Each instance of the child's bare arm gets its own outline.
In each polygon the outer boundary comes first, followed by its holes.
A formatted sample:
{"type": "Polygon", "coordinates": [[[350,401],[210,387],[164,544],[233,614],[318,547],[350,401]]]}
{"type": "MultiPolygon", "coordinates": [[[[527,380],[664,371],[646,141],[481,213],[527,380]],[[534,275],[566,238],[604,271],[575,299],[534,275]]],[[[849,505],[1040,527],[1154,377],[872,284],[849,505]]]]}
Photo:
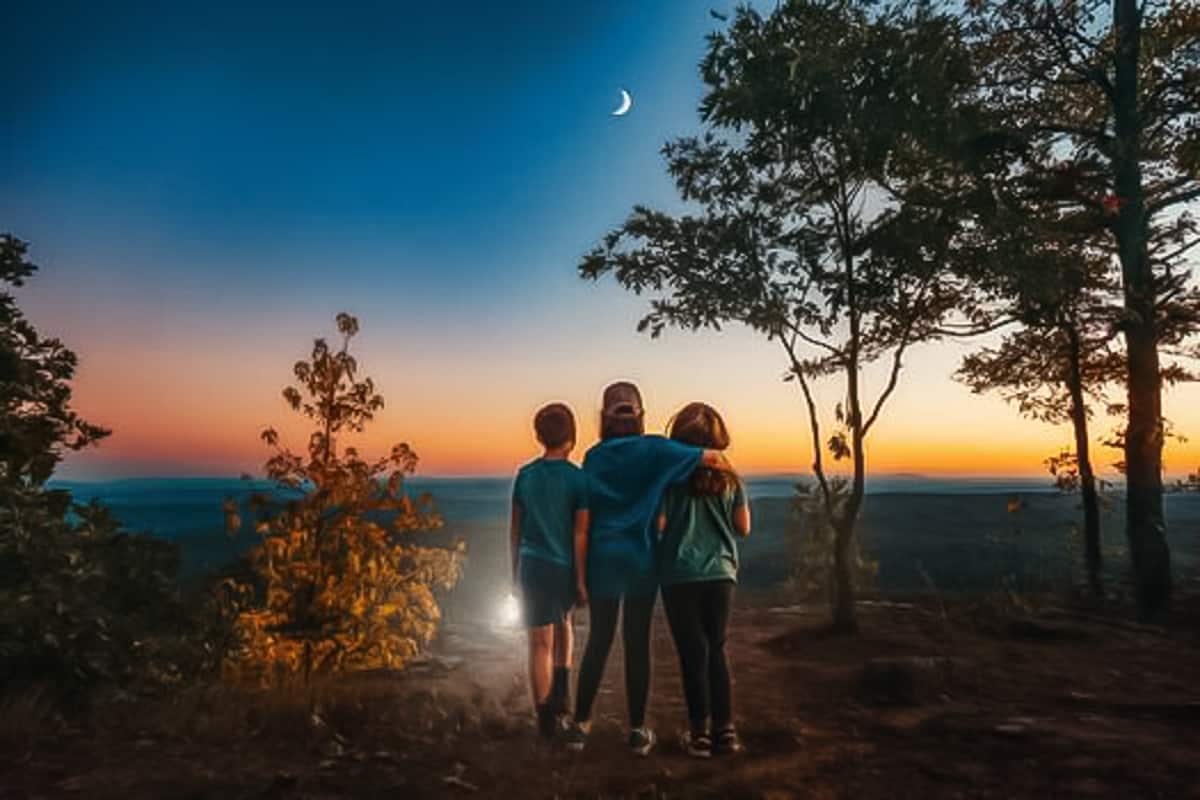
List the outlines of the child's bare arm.
{"type": "Polygon", "coordinates": [[[518,568],[520,537],[521,517],[521,509],[519,504],[514,501],[512,505],[510,536],[510,553],[512,582],[515,588],[518,581],[518,568]]]}
{"type": "Polygon", "coordinates": [[[751,531],[751,512],[748,500],[734,508],[733,517],[734,526],[738,534],[744,538],[749,536],[751,531]]]}
{"type": "Polygon", "coordinates": [[[722,451],[717,450],[705,449],[700,463],[705,467],[732,474],[736,472],[722,451]]]}
{"type": "Polygon", "coordinates": [[[575,574],[577,603],[581,606],[587,606],[586,573],[586,566],[590,520],[590,512],[586,509],[579,509],[575,515],[574,545],[575,557],[575,574]]]}

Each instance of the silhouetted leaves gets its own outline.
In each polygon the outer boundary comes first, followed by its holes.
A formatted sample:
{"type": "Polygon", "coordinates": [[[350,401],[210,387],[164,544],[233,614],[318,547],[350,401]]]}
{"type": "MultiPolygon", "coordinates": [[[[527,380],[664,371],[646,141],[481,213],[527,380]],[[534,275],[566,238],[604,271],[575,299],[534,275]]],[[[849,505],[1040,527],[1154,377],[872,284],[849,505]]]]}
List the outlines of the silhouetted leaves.
{"type": "Polygon", "coordinates": [[[712,34],[700,70],[707,89],[699,108],[705,132],[668,141],[662,152],[686,210],[675,215],[640,206],[579,262],[580,276],[594,280],[610,273],[626,290],[651,296],[639,329],[655,337],[669,326],[690,330],[742,323],[782,346],[789,368],[783,380],[797,384],[808,413],[819,492],[831,493],[822,458],[826,446],[835,459],[849,459],[853,471],[846,502],[826,509],[838,532],[835,560],[841,580],[836,613],[841,627],[853,628],[853,571],[845,567],[863,494],[866,437],[896,385],[904,354],[916,343],[939,337],[948,318],[972,325],[974,293],[969,278],[950,269],[949,246],[961,223],[960,209],[971,203],[953,169],[961,150],[973,144],[977,161],[988,161],[1008,140],[1003,136],[979,153],[983,129],[967,103],[974,86],[973,65],[954,18],[925,3],[877,4],[805,0],[778,5],[767,17],[741,6],[725,29],[712,34]],[[839,430],[825,439],[811,384],[820,379],[838,379],[845,402],[835,409],[839,430]],[[867,403],[860,379],[864,366],[879,360],[888,361],[887,380],[867,403]]]}
{"type": "Polygon", "coordinates": [[[79,450],[102,439],[108,432],[81,419],[71,406],[71,383],[76,365],[75,355],[56,339],[41,336],[18,309],[7,287],[20,286],[36,271],[23,242],[7,235],[0,236],[0,280],[6,287],[0,294],[0,674],[5,682],[38,681],[69,691],[83,690],[99,683],[151,682],[172,684],[215,665],[217,657],[205,609],[185,606],[176,585],[179,555],[177,547],[168,541],[122,532],[115,518],[99,503],[72,506],[69,492],[44,487],[65,451],[79,450]]]}

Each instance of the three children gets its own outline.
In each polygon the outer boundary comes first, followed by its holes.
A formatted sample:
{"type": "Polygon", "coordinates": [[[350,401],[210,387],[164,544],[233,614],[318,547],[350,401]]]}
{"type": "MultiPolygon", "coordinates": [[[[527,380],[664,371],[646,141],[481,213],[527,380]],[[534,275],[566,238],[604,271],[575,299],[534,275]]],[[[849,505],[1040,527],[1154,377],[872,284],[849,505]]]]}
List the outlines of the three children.
{"type": "Polygon", "coordinates": [[[684,745],[696,757],[741,750],[732,722],[729,675],[723,647],[737,565],[733,533],[743,536],[749,533],[749,508],[734,472],[721,453],[730,443],[722,421],[710,407],[692,403],[675,418],[671,438],[645,435],[641,395],[635,385],[621,381],[606,388],[601,415],[601,441],[587,452],[582,471],[566,461],[574,445],[574,420],[566,406],[558,403],[539,410],[534,426],[546,455],[520,469],[514,489],[512,534],[514,577],[529,634],[531,687],[541,734],[552,737],[556,720],[565,710],[572,637],[569,614],[572,603],[590,606],[589,637],[581,663],[574,717],[567,722],[564,741],[570,749],[583,749],[590,731],[591,713],[620,615],[624,649],[631,752],[645,756],[658,740],[644,722],[649,689],[651,620],[661,574],[665,605],[681,661],[690,726],[684,745]],[[714,523],[714,513],[728,519],[714,523]]]}

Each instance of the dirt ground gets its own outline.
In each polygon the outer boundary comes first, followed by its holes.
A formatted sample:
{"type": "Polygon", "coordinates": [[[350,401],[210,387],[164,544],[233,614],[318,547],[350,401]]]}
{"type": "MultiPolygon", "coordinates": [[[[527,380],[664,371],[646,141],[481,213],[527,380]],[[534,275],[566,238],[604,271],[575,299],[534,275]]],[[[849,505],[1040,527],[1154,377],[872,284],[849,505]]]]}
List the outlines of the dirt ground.
{"type": "Polygon", "coordinates": [[[684,719],[677,663],[661,616],[656,625],[655,672],[649,718],[662,740],[656,752],[644,760],[626,752],[620,651],[614,651],[598,704],[596,725],[585,753],[573,754],[535,741],[525,688],[522,640],[515,632],[460,628],[446,630],[436,656],[404,677],[382,673],[310,687],[249,692],[217,687],[183,692],[167,700],[117,699],[94,708],[86,725],[60,721],[34,704],[9,704],[0,723],[0,798],[53,797],[106,798],[564,797],[881,798],[1122,797],[1200,798],[1200,603],[1189,601],[1169,632],[1060,608],[1032,617],[995,616],[961,604],[947,610],[938,604],[881,603],[861,605],[862,634],[851,638],[829,637],[822,608],[777,605],[746,599],[736,612],[729,648],[735,674],[737,715],[748,753],[700,762],[684,756],[676,741],[684,719]]]}

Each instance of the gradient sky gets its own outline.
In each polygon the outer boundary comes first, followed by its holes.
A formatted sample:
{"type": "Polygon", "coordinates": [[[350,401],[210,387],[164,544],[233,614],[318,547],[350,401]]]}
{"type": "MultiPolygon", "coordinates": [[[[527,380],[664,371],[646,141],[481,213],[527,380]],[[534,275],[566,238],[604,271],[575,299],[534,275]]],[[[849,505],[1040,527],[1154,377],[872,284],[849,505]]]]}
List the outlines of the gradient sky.
{"type": "MultiPolygon", "coordinates": [[[[401,438],[417,447],[426,474],[502,474],[535,452],[529,420],[540,403],[561,398],[577,409],[585,446],[594,435],[599,392],[610,379],[632,378],[642,385],[655,429],[683,402],[702,398],[724,410],[734,436],[733,458],[746,471],[803,471],[810,460],[806,420],[794,386],[780,382],[783,362],[773,347],[744,329],[646,339],[633,331],[643,303],[610,283],[586,284],[575,276],[578,257],[637,203],[677,207],[658,152],[664,140],[696,130],[704,36],[717,25],[704,2],[591,2],[587,3],[337,3],[320,10],[293,5],[20,2],[5,9],[5,47],[0,49],[0,227],[30,241],[42,271],[19,297],[37,325],[63,338],[81,357],[76,406],[116,432],[101,448],[68,459],[63,477],[224,474],[255,470],[266,456],[256,434],[274,423],[299,446],[305,438],[278,396],[314,336],[331,334],[334,313],[347,309],[361,318],[360,360],[389,403],[365,443],[378,448],[401,438]],[[610,117],[622,85],[634,93],[634,108],[624,119],[610,117]]],[[[975,397],[948,378],[967,344],[919,347],[869,445],[871,469],[946,474],[1033,474],[1047,454],[1070,441],[1067,431],[1024,420],[996,397],[975,397]]],[[[1168,396],[1167,407],[1180,432],[1200,435],[1200,391],[1190,387],[1168,396]]],[[[1167,467],[1176,473],[1200,463],[1200,447],[1172,446],[1167,467]]]]}

